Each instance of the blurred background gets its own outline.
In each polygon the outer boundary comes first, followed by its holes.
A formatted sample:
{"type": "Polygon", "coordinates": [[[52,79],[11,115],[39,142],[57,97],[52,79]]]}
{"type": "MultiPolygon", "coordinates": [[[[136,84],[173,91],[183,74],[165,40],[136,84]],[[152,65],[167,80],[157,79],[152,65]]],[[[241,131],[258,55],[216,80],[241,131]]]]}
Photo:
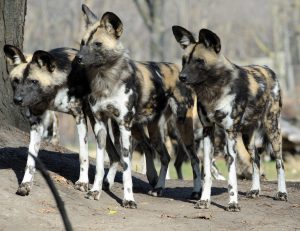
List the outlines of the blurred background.
{"type": "MultiPolygon", "coordinates": [[[[54,0],[48,1],[28,0],[25,27],[24,51],[30,53],[38,49],[47,50],[62,46],[78,48],[84,28],[81,6],[82,3],[88,5],[93,12],[100,17],[107,11],[112,11],[120,17],[124,25],[124,32],[121,38],[125,47],[129,50],[131,57],[136,60],[170,61],[180,64],[182,51],[173,36],[171,29],[172,25],[180,25],[195,33],[196,38],[200,28],[208,28],[218,34],[221,39],[223,54],[238,65],[251,64],[267,65],[275,71],[280,79],[283,95],[283,114],[284,156],[286,161],[287,179],[292,180],[300,180],[300,159],[298,154],[300,147],[300,93],[300,0],[253,0],[249,1],[233,0],[122,0],[54,0]]],[[[78,152],[77,133],[74,120],[71,116],[60,114],[60,143],[78,152]]],[[[273,162],[265,162],[265,171],[268,179],[275,179],[277,173],[273,162]]],[[[184,178],[191,178],[191,168],[185,163],[184,168],[184,178]]],[[[90,152],[93,157],[95,151],[95,143],[92,135],[90,135],[90,152]]],[[[223,160],[219,159],[217,163],[226,176],[227,171],[223,160]]],[[[134,165],[133,169],[140,171],[139,161],[134,165]]],[[[170,171],[172,177],[177,176],[172,165],[170,171]]]]}

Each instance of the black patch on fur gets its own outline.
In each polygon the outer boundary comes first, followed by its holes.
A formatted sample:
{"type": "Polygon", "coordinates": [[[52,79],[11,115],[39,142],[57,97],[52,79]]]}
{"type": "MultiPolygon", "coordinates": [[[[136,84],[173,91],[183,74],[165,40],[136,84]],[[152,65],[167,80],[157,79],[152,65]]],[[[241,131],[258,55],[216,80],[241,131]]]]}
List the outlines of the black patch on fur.
{"type": "Polygon", "coordinates": [[[71,70],[71,61],[73,61],[69,59],[69,54],[72,53],[76,54],[78,51],[78,50],[70,48],[58,48],[54,49],[49,51],[49,52],[53,57],[55,59],[55,63],[56,67],[57,68],[61,71],[68,72],[71,70]]]}
{"type": "Polygon", "coordinates": [[[68,93],[69,97],[73,96],[77,98],[82,98],[87,95],[91,93],[91,89],[88,81],[85,68],[76,64],[77,63],[73,61],[72,64],[72,69],[70,73],[67,78],[67,84],[69,89],[68,93]]]}
{"type": "Polygon", "coordinates": [[[218,124],[222,123],[223,119],[229,114],[224,112],[223,112],[219,110],[216,110],[214,114],[214,121],[215,119],[216,123],[220,123],[218,124]]]}
{"type": "Polygon", "coordinates": [[[167,105],[168,99],[165,94],[165,92],[163,88],[163,83],[162,78],[164,77],[162,74],[159,66],[158,63],[152,62],[146,62],[144,63],[143,63],[152,75],[151,78],[154,88],[154,89],[150,94],[150,103],[151,105],[152,103],[155,114],[154,120],[158,118],[167,105]]]}

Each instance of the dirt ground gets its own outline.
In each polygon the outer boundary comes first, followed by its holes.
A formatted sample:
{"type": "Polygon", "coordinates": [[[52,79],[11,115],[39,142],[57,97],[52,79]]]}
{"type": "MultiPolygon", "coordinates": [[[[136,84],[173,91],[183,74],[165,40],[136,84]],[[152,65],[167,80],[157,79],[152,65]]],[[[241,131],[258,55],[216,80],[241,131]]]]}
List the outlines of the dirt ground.
{"type": "MultiPolygon", "coordinates": [[[[73,189],[73,184],[77,179],[79,170],[78,155],[70,152],[64,148],[47,145],[43,145],[39,155],[49,169],[65,205],[74,230],[135,230],[256,230],[300,230],[300,182],[288,182],[289,202],[281,202],[273,200],[276,189],[276,182],[263,182],[261,196],[257,199],[246,199],[245,194],[250,187],[250,181],[239,181],[239,201],[242,211],[238,213],[231,213],[224,211],[228,198],[226,182],[213,182],[212,195],[212,204],[209,210],[197,210],[193,208],[194,201],[190,201],[188,198],[192,191],[192,181],[167,180],[166,188],[163,198],[155,198],[146,194],[149,189],[145,176],[138,174],[133,174],[133,178],[135,197],[138,207],[135,211],[121,207],[122,194],[121,173],[117,174],[116,183],[111,192],[103,192],[99,201],[84,199],[84,193],[73,189]]],[[[52,195],[41,175],[38,172],[35,176],[32,192],[29,196],[23,197],[14,194],[23,175],[27,154],[28,135],[11,128],[1,127],[0,135],[0,230],[23,230],[64,230],[63,225],[52,195]]],[[[94,167],[91,163],[90,179],[93,180],[94,167]]]]}

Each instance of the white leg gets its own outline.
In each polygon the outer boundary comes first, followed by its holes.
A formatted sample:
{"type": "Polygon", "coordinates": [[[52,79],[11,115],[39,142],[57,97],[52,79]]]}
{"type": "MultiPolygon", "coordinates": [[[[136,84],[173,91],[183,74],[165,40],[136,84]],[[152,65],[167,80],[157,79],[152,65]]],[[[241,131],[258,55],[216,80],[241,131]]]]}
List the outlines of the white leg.
{"type": "Polygon", "coordinates": [[[80,171],[80,175],[78,180],[75,184],[75,188],[81,191],[88,191],[88,187],[89,181],[88,176],[89,162],[88,151],[87,130],[87,126],[86,119],[82,118],[76,125],[78,133],[79,139],[79,145],[80,151],[79,151],[80,171]]]}
{"type": "Polygon", "coordinates": [[[229,211],[240,211],[240,208],[238,204],[238,195],[237,184],[236,165],[236,158],[237,154],[236,149],[236,135],[231,133],[226,133],[227,139],[228,160],[228,167],[229,171],[228,182],[229,202],[229,205],[227,209],[229,211]]]}
{"type": "Polygon", "coordinates": [[[253,136],[252,136],[248,146],[248,151],[251,157],[252,167],[252,183],[251,190],[247,193],[247,197],[252,198],[258,197],[260,192],[260,157],[258,153],[257,152],[255,145],[255,136],[253,133],[253,136]]]}
{"type": "Polygon", "coordinates": [[[55,145],[58,145],[59,141],[59,135],[58,120],[57,116],[54,111],[53,113],[52,111],[53,115],[52,113],[53,119],[53,132],[51,140],[51,143],[55,145]]]}
{"type": "Polygon", "coordinates": [[[86,198],[91,199],[99,200],[102,190],[102,186],[104,174],[104,159],[106,143],[106,139],[107,133],[105,124],[101,121],[97,121],[94,126],[94,131],[96,135],[97,140],[96,157],[96,172],[93,186],[91,190],[87,193],[86,198]]]}
{"type": "Polygon", "coordinates": [[[118,166],[119,163],[118,162],[115,162],[111,163],[111,164],[105,180],[105,184],[108,186],[108,190],[111,190],[114,184],[114,182],[118,166]]]}
{"type": "Polygon", "coordinates": [[[215,163],[215,159],[213,157],[212,162],[212,175],[214,179],[222,181],[226,180],[224,176],[220,173],[215,163]]]}
{"type": "Polygon", "coordinates": [[[147,170],[146,163],[146,155],[144,154],[142,154],[141,162],[142,168],[141,173],[144,175],[146,175],[147,170]]]}
{"type": "Polygon", "coordinates": [[[204,165],[204,178],[203,189],[202,193],[201,198],[197,203],[195,206],[195,208],[208,208],[210,204],[212,180],[211,175],[211,158],[213,151],[213,146],[211,138],[209,134],[205,134],[203,141],[204,149],[204,161],[203,159],[204,165]]]}
{"type": "MultiPolygon", "coordinates": [[[[28,154],[27,161],[27,162],[24,176],[22,182],[17,191],[17,194],[20,195],[24,196],[29,194],[31,188],[34,175],[36,169],[35,168],[35,162],[33,158],[29,155],[28,154]]],[[[36,123],[31,126],[30,137],[30,142],[28,152],[32,154],[33,156],[37,157],[39,152],[40,144],[44,130],[44,127],[42,123],[36,123]]],[[[40,119],[38,117],[37,121],[40,119]]]]}
{"type": "Polygon", "coordinates": [[[131,132],[130,130],[126,128],[122,125],[119,126],[121,138],[121,151],[123,160],[125,165],[123,173],[123,177],[124,195],[123,206],[127,208],[135,208],[137,207],[135,202],[134,201],[132,185],[131,165],[131,161],[130,161],[132,153],[131,132]]]}
{"type": "Polygon", "coordinates": [[[169,168],[167,168],[166,179],[167,180],[172,179],[170,177],[169,168]]]}

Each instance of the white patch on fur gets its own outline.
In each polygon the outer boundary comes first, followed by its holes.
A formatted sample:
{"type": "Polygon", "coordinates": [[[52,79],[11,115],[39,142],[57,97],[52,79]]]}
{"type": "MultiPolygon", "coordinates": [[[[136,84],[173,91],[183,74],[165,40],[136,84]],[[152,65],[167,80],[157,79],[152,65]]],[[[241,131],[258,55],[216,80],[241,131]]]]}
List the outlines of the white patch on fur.
{"type": "MultiPolygon", "coordinates": [[[[104,112],[108,112],[107,107],[108,105],[112,105],[117,109],[119,110],[119,116],[115,118],[117,122],[121,122],[128,111],[127,106],[128,101],[131,94],[133,94],[132,90],[131,90],[127,93],[125,93],[125,85],[120,85],[122,86],[117,88],[111,91],[110,94],[105,97],[103,97],[97,101],[97,103],[93,106],[91,106],[93,112],[100,112],[98,111],[104,112]]],[[[111,116],[115,116],[111,115],[109,116],[111,116]]]]}
{"type": "Polygon", "coordinates": [[[67,88],[63,88],[59,90],[58,91],[55,97],[53,105],[54,109],[61,112],[65,112],[65,113],[69,112],[69,102],[70,104],[68,93],[69,89],[67,88]]]}
{"type": "Polygon", "coordinates": [[[279,85],[279,83],[277,82],[275,82],[275,84],[272,90],[272,94],[273,93],[275,97],[277,97],[279,93],[279,88],[280,90],[279,85]]]}
{"type": "Polygon", "coordinates": [[[283,168],[282,167],[282,160],[276,160],[276,166],[278,163],[281,167],[278,169],[277,170],[278,187],[278,192],[285,192],[285,193],[287,192],[286,188],[285,177],[285,173],[283,168]]]}
{"type": "Polygon", "coordinates": [[[188,36],[183,35],[180,41],[180,44],[184,46],[187,46],[191,44],[191,42],[188,36]]]}
{"type": "Polygon", "coordinates": [[[177,112],[178,106],[174,99],[175,98],[170,97],[169,100],[169,104],[174,115],[177,115],[177,112]]]}
{"type": "MultiPolygon", "coordinates": [[[[229,90],[229,89],[225,91],[223,95],[218,102],[216,106],[214,111],[218,110],[222,112],[227,114],[227,116],[223,119],[222,124],[224,128],[224,129],[228,129],[232,127],[234,122],[232,118],[231,117],[231,113],[233,109],[232,105],[235,98],[235,95],[233,94],[228,95],[229,90]]],[[[211,116],[213,116],[212,114],[211,116]]]]}
{"type": "Polygon", "coordinates": [[[14,65],[18,65],[22,62],[20,58],[20,56],[16,55],[14,56],[13,57],[13,63],[14,65]]]}
{"type": "Polygon", "coordinates": [[[118,166],[118,162],[115,162],[111,164],[108,172],[106,178],[106,180],[109,184],[109,188],[111,191],[111,189],[114,184],[115,177],[117,170],[118,166]]]}

